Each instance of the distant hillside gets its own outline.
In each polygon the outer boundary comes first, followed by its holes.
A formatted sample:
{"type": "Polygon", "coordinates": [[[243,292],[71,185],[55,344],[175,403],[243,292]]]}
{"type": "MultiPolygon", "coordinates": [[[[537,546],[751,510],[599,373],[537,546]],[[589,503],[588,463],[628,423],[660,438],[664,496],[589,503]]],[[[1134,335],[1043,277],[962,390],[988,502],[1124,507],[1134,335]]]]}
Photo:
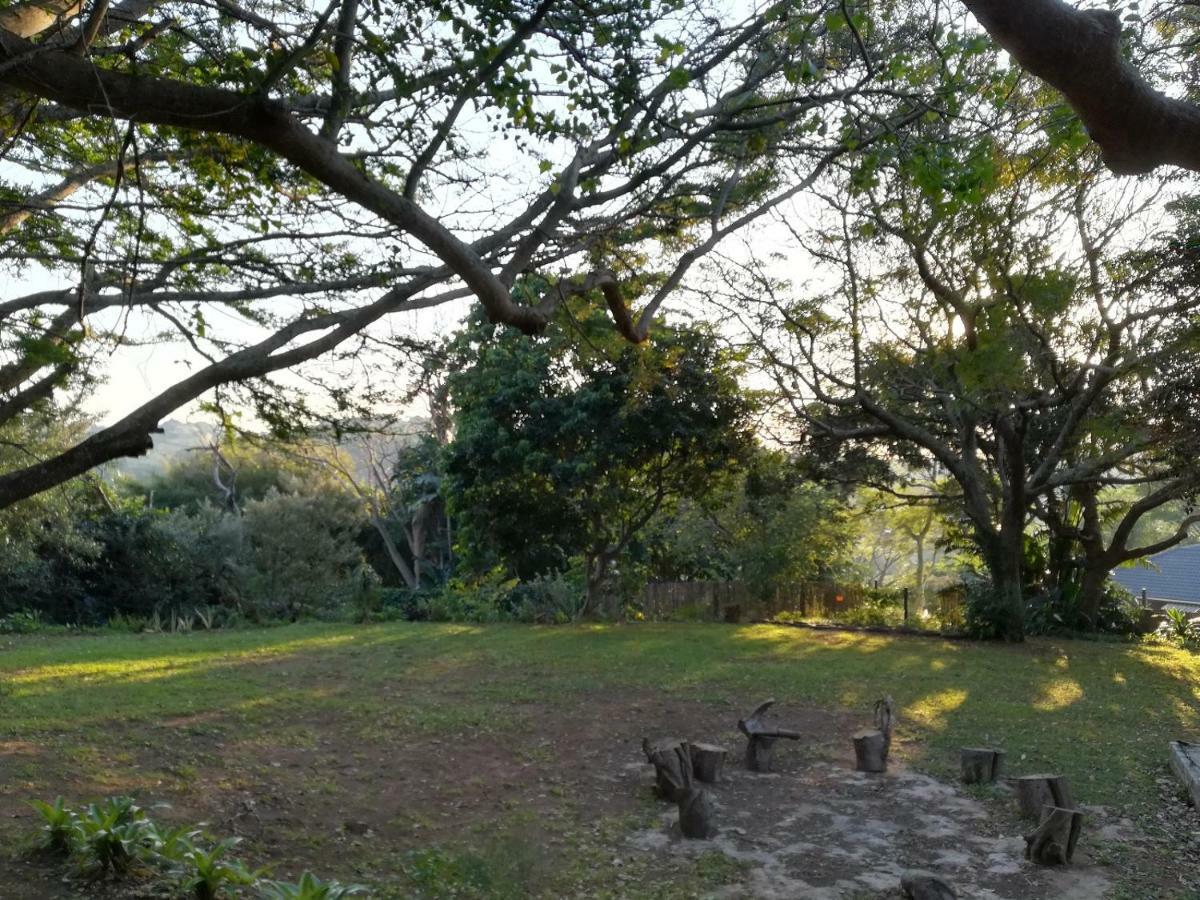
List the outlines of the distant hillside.
{"type": "MultiPolygon", "coordinates": [[[[195,448],[205,446],[217,435],[213,424],[202,422],[185,422],[171,419],[163,422],[163,433],[152,435],[154,447],[146,456],[121,458],[103,466],[105,477],[112,479],[123,477],[140,481],[164,471],[171,462],[195,448]]],[[[415,417],[402,420],[393,427],[391,436],[375,438],[372,442],[376,452],[385,457],[396,447],[412,443],[416,435],[428,432],[429,424],[427,419],[415,417]]],[[[362,445],[351,438],[343,448],[360,472],[366,469],[366,457],[362,445]]]]}
{"type": "Polygon", "coordinates": [[[207,423],[168,420],[162,423],[163,433],[152,435],[154,447],[146,456],[121,458],[105,465],[104,470],[107,477],[112,478],[122,476],[137,480],[142,480],[163,471],[172,460],[195,447],[201,446],[213,436],[214,427],[207,423]]]}

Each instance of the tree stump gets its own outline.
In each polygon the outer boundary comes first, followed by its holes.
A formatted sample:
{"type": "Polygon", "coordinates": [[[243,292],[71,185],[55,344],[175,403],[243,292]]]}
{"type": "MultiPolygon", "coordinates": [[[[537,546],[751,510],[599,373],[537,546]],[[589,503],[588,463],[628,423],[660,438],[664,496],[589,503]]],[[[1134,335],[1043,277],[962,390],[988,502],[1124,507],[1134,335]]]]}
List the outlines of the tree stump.
{"type": "Polygon", "coordinates": [[[779,739],[799,739],[800,733],[776,727],[767,722],[766,713],[776,701],[772,698],[763,702],[746,718],[738,721],[738,727],[747,737],[748,741],[745,758],[748,769],[757,772],[771,772],[773,745],[779,739]]]}
{"type": "Polygon", "coordinates": [[[664,739],[652,743],[644,737],[642,748],[649,762],[654,765],[656,776],[655,792],[662,799],[674,802],[680,802],[686,789],[690,787],[692,782],[692,771],[690,754],[684,742],[676,739],[664,739]]]}
{"type": "Polygon", "coordinates": [[[962,781],[967,784],[986,784],[996,782],[1001,775],[1004,757],[1004,751],[988,748],[961,748],[962,781]]]}
{"type": "Polygon", "coordinates": [[[716,835],[717,829],[714,823],[714,806],[708,792],[696,787],[691,787],[685,790],[679,802],[679,825],[683,836],[692,839],[706,839],[716,835]]]}
{"type": "Polygon", "coordinates": [[[956,894],[952,887],[945,881],[929,873],[915,870],[903,873],[901,880],[901,888],[905,897],[911,900],[957,900],[956,894]]]}
{"type": "Polygon", "coordinates": [[[856,759],[856,767],[858,771],[877,773],[885,772],[890,748],[893,719],[893,702],[889,696],[875,702],[875,729],[857,733],[853,737],[856,759]]]}
{"type": "Polygon", "coordinates": [[[1171,741],[1169,745],[1169,762],[1171,770],[1180,780],[1186,788],[1194,806],[1200,811],[1200,745],[1184,741],[1171,741]]]}
{"type": "Polygon", "coordinates": [[[1075,805],[1070,794],[1069,781],[1065,776],[1044,774],[1037,774],[1017,777],[1013,782],[1015,787],[1018,804],[1022,814],[1029,818],[1040,820],[1044,807],[1049,806],[1066,809],[1074,809],[1075,805]]]}
{"type": "Polygon", "coordinates": [[[1024,837],[1026,844],[1026,858],[1042,865],[1064,865],[1071,862],[1082,824],[1083,815],[1079,810],[1048,805],[1044,808],[1041,823],[1034,831],[1024,837]]]}
{"type": "Polygon", "coordinates": [[[725,762],[728,756],[728,751],[724,748],[715,745],[703,743],[687,743],[694,777],[697,781],[708,783],[720,783],[725,762]]]}

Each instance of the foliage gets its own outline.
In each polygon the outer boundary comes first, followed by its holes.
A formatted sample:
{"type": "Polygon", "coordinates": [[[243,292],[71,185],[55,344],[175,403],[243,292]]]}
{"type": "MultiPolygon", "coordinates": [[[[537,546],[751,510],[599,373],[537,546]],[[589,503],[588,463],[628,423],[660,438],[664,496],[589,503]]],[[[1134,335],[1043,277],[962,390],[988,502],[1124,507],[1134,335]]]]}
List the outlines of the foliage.
{"type": "Polygon", "coordinates": [[[46,836],[45,848],[52,852],[64,855],[70,851],[75,833],[75,813],[65,805],[63,798],[60,794],[52,804],[39,800],[32,800],[31,804],[45,822],[42,829],[46,836]]]}
{"type": "Polygon", "coordinates": [[[249,543],[248,568],[245,574],[245,605],[250,614],[262,619],[292,617],[338,605],[346,599],[346,592],[361,564],[361,553],[356,542],[359,522],[357,504],[349,495],[327,491],[301,494],[285,494],[270,490],[264,499],[247,502],[243,519],[249,543]]]}
{"type": "Polygon", "coordinates": [[[587,602],[585,573],[577,567],[565,573],[558,572],[545,574],[516,584],[505,601],[515,621],[538,624],[564,624],[578,620],[586,609],[587,602]]]}
{"type": "Polygon", "coordinates": [[[283,437],[322,417],[361,418],[392,398],[390,374],[411,360],[416,342],[387,328],[388,317],[472,295],[493,317],[534,333],[572,296],[605,294],[622,331],[643,341],[656,312],[699,256],[794,193],[790,182],[907,125],[925,97],[903,50],[926,56],[912,15],[850,14],[789,13],[774,5],[743,15],[713,0],[659,0],[555,9],[525,0],[307,4],[168,0],[97,20],[85,43],[102,65],[94,67],[50,37],[49,28],[81,29],[80,16],[52,17],[3,53],[40,73],[23,79],[0,67],[16,128],[7,153],[6,273],[27,287],[1,305],[0,359],[7,405],[23,411],[48,395],[64,402],[150,342],[176,345],[189,373],[138,399],[114,395],[119,415],[80,451],[0,470],[0,505],[37,493],[103,461],[144,450],[159,420],[201,397],[213,409],[247,407],[283,437]],[[31,269],[69,288],[50,292],[26,280],[31,269]],[[271,377],[323,357],[295,378],[271,377]],[[64,115],[24,115],[51,106],[64,115]],[[182,30],[160,27],[162,21],[188,22],[182,30]]]}
{"type": "Polygon", "coordinates": [[[91,803],[74,816],[72,842],[73,850],[84,866],[100,873],[125,874],[139,856],[144,856],[152,832],[143,810],[129,797],[111,797],[100,803],[91,803]]]}
{"type": "Polygon", "coordinates": [[[297,883],[274,881],[265,881],[260,883],[257,888],[259,900],[334,900],[365,893],[365,888],[357,885],[343,885],[335,881],[322,881],[309,872],[304,872],[297,883]]]}
{"type": "Polygon", "coordinates": [[[1200,646],[1200,616],[1191,616],[1186,612],[1177,608],[1167,608],[1164,613],[1164,620],[1159,626],[1156,633],[1160,638],[1181,647],[1194,649],[1200,646]]]}
{"type": "Polygon", "coordinates": [[[194,844],[181,852],[180,861],[185,874],[181,881],[182,886],[198,900],[216,900],[226,892],[226,887],[255,884],[256,876],[241,863],[227,858],[228,852],[240,842],[238,838],[226,838],[206,848],[194,844]]]}
{"type": "Polygon", "coordinates": [[[38,800],[30,802],[44,821],[45,849],[60,855],[70,854],[94,875],[125,875],[136,861],[155,866],[172,877],[194,900],[218,900],[239,887],[254,886],[261,898],[308,900],[336,900],[363,892],[360,886],[344,886],[335,881],[324,882],[306,871],[297,884],[267,880],[229,855],[241,840],[235,837],[206,843],[203,831],[183,826],[163,827],[152,821],[131,797],[113,797],[77,810],[66,806],[61,795],[53,804],[38,800]]]}
{"type": "Polygon", "coordinates": [[[36,610],[21,609],[4,615],[0,615],[0,634],[27,634],[36,632],[45,627],[40,613],[36,610]]]}
{"type": "Polygon", "coordinates": [[[650,347],[612,346],[595,314],[579,318],[586,340],[576,341],[563,329],[555,329],[536,342],[511,330],[477,325],[455,337],[448,352],[465,357],[467,363],[448,380],[455,411],[455,438],[447,450],[445,491],[457,526],[458,556],[471,572],[484,573],[496,567],[523,580],[568,569],[575,558],[583,559],[589,598],[593,603],[611,575],[632,568],[645,527],[659,509],[683,496],[699,496],[733,467],[750,442],[748,430],[752,401],[737,385],[738,361],[720,349],[714,336],[700,327],[665,329],[650,347]]]}

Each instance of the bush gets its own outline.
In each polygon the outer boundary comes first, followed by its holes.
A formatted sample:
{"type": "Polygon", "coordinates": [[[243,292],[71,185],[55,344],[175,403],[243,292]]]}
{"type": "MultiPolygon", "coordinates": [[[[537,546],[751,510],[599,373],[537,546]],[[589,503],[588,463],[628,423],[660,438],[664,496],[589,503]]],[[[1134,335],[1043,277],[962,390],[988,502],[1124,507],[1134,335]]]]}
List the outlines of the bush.
{"type": "Polygon", "coordinates": [[[377,590],[380,617],[389,621],[427,621],[430,617],[430,599],[438,594],[441,590],[428,590],[416,591],[406,588],[383,587],[377,590]]]}
{"type": "Polygon", "coordinates": [[[571,573],[547,573],[536,578],[516,585],[510,592],[505,602],[513,618],[520,622],[542,624],[563,624],[577,620],[586,607],[586,589],[580,572],[573,577],[571,573]]]}
{"type": "Polygon", "coordinates": [[[1077,587],[1059,588],[1033,596],[1027,604],[1025,621],[1026,633],[1034,635],[1073,633],[1095,631],[1112,634],[1131,634],[1136,630],[1141,614],[1141,609],[1136,600],[1118,584],[1108,582],[1095,619],[1086,613],[1079,602],[1077,587]]]}
{"type": "Polygon", "coordinates": [[[1005,599],[999,596],[992,583],[985,579],[970,579],[965,584],[964,604],[965,608],[964,629],[970,637],[980,640],[997,640],[1005,637],[1004,625],[1011,614],[1005,599]]]}
{"type": "Polygon", "coordinates": [[[890,596],[868,596],[864,601],[836,616],[839,622],[850,625],[872,627],[899,627],[904,625],[903,607],[900,601],[890,596]]]}
{"type": "Polygon", "coordinates": [[[509,577],[498,567],[484,575],[469,579],[451,578],[441,592],[431,597],[429,604],[429,618],[434,621],[453,621],[483,623],[499,621],[509,615],[508,599],[519,582],[516,578],[509,577]]]}
{"type": "Polygon", "coordinates": [[[311,494],[282,494],[272,490],[265,498],[247,503],[243,519],[250,550],[247,570],[242,580],[245,606],[257,619],[296,618],[322,611],[329,612],[351,599],[354,586],[353,577],[362,567],[361,552],[355,540],[359,524],[358,503],[350,496],[329,491],[311,494]]]}
{"type": "Polygon", "coordinates": [[[33,610],[23,609],[0,617],[0,634],[25,634],[37,632],[45,627],[39,612],[33,610]]]}
{"type": "Polygon", "coordinates": [[[36,800],[31,804],[43,819],[44,849],[59,855],[69,855],[92,876],[104,875],[123,876],[137,863],[155,867],[196,900],[216,900],[229,894],[229,888],[254,885],[260,897],[275,900],[338,900],[365,891],[361,886],[324,882],[306,871],[297,884],[265,880],[228,854],[240,842],[236,837],[214,842],[204,840],[202,830],[183,827],[162,828],[149,819],[130,797],[113,797],[78,810],[66,806],[61,796],[52,804],[36,800]]]}

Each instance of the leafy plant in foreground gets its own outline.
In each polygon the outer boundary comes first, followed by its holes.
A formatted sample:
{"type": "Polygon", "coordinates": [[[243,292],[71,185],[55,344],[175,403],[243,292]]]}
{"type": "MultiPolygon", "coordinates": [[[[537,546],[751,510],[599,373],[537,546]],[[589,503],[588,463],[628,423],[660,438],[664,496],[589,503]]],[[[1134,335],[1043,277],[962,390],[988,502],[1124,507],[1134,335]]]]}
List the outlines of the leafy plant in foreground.
{"type": "Polygon", "coordinates": [[[255,884],[256,876],[238,861],[225,858],[228,851],[239,843],[238,838],[229,838],[219,842],[208,850],[194,845],[183,852],[182,858],[189,874],[184,878],[183,887],[198,900],[214,900],[226,893],[226,887],[255,884]]]}
{"type": "Polygon", "coordinates": [[[45,848],[56,853],[65,854],[70,852],[75,829],[75,813],[66,806],[60,794],[52,804],[39,800],[31,801],[31,806],[39,813],[45,824],[41,827],[46,836],[45,848]]]}
{"type": "Polygon", "coordinates": [[[75,843],[86,864],[102,872],[110,871],[116,874],[123,874],[128,870],[141,851],[149,846],[152,827],[145,817],[144,811],[130,797],[113,797],[99,804],[90,804],[75,820],[75,843]]]}
{"type": "Polygon", "coordinates": [[[323,882],[309,872],[304,872],[297,883],[266,881],[259,884],[258,893],[260,900],[335,900],[365,893],[365,888],[359,885],[343,885],[336,881],[323,882]]]}

